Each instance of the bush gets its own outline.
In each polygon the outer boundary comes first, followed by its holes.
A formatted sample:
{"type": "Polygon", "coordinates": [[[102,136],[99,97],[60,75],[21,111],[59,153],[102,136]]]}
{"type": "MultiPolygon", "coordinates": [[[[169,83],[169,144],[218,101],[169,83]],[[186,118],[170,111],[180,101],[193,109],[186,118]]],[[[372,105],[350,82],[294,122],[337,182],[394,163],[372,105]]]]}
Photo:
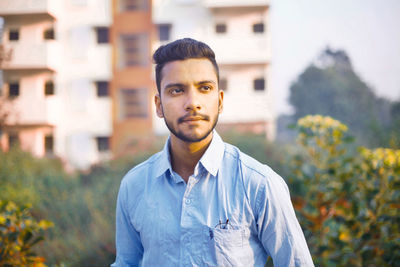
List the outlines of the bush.
{"type": "Polygon", "coordinates": [[[44,231],[53,225],[51,222],[43,220],[38,222],[31,216],[28,205],[18,207],[14,202],[4,201],[0,201],[0,266],[46,266],[43,264],[45,259],[36,255],[32,250],[35,245],[44,239],[44,231]]]}
{"type": "MultiPolygon", "coordinates": [[[[328,117],[316,116],[308,116],[299,120],[295,128],[298,132],[298,146],[293,146],[288,150],[276,145],[268,143],[263,136],[247,134],[241,135],[230,133],[223,136],[224,140],[238,146],[243,151],[276,169],[282,176],[286,177],[293,197],[293,202],[316,265],[321,266],[395,266],[400,260],[400,236],[399,232],[400,218],[400,151],[380,148],[373,150],[355,147],[347,133],[347,127],[341,123],[328,117]],[[287,151],[291,152],[290,160],[285,160],[287,151]]],[[[161,143],[146,149],[147,153],[94,166],[88,173],[65,174],[58,159],[38,159],[25,152],[15,150],[5,153],[0,150],[0,200],[14,201],[20,207],[9,214],[23,213],[19,218],[28,218],[32,221],[46,219],[54,222],[54,226],[46,232],[46,241],[31,246],[30,252],[35,252],[43,258],[32,255],[33,259],[43,263],[44,257],[49,265],[80,266],[107,266],[115,260],[114,236],[115,232],[115,205],[120,181],[126,172],[154,152],[160,149],[161,143]],[[27,201],[33,205],[30,210],[23,205],[27,201]],[[26,217],[28,209],[33,218],[26,217]]],[[[31,230],[32,235],[25,233],[11,235],[12,240],[27,240],[27,244],[34,244],[36,239],[44,234],[41,229],[31,230]]],[[[5,217],[1,211],[0,225],[5,217]]],[[[1,204],[3,210],[9,204],[1,204]]],[[[21,248],[26,245],[17,245],[21,248]]]]}
{"type": "Polygon", "coordinates": [[[46,263],[53,266],[102,266],[109,265],[115,260],[115,209],[117,194],[121,179],[128,170],[159,148],[149,148],[149,153],[108,162],[101,165],[94,166],[89,172],[69,174],[64,172],[60,161],[56,159],[38,159],[29,154],[18,149],[13,149],[6,153],[0,150],[0,199],[14,202],[22,207],[26,201],[32,204],[31,214],[37,220],[45,218],[54,222],[54,226],[46,232],[46,241],[38,244],[31,250],[46,258],[46,263]]]}
{"type": "Polygon", "coordinates": [[[317,115],[304,117],[298,121],[296,128],[298,132],[298,142],[303,152],[292,157],[290,184],[295,187],[293,201],[303,228],[316,265],[323,266],[392,266],[400,262],[400,236],[399,232],[400,214],[399,210],[400,196],[400,150],[382,149],[371,150],[364,148],[356,148],[351,145],[352,139],[346,135],[347,127],[332,118],[317,115]]]}

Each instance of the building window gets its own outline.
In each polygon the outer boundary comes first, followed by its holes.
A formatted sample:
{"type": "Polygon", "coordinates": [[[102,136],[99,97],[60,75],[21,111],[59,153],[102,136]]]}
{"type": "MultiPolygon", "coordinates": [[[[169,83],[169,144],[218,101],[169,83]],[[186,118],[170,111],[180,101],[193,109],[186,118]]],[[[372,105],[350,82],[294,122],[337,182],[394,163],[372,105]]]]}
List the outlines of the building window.
{"type": "Polygon", "coordinates": [[[52,135],[48,135],[46,136],[45,137],[44,142],[45,154],[48,155],[53,155],[54,153],[54,137],[52,135]]]}
{"type": "Polygon", "coordinates": [[[48,28],[50,29],[46,29],[43,34],[44,41],[45,40],[55,40],[55,33],[54,28],[48,28]]]}
{"type": "Polygon", "coordinates": [[[222,91],[227,91],[227,87],[228,83],[226,78],[220,78],[219,83],[219,89],[224,90],[222,91]]]}
{"type": "Polygon", "coordinates": [[[119,114],[119,118],[123,120],[123,119],[146,118],[148,115],[148,106],[147,89],[121,89],[119,92],[119,107],[120,111],[119,114]]]}
{"type": "Polygon", "coordinates": [[[44,87],[44,92],[46,96],[53,95],[55,94],[54,86],[54,82],[52,81],[46,81],[44,87]]]}
{"type": "Polygon", "coordinates": [[[148,0],[119,0],[120,8],[121,11],[127,11],[142,10],[146,10],[148,6],[147,5],[148,0]]]}
{"type": "Polygon", "coordinates": [[[11,82],[13,83],[9,83],[9,97],[16,97],[20,95],[20,87],[19,82],[11,82]]]}
{"type": "Polygon", "coordinates": [[[227,27],[225,23],[219,23],[215,25],[215,29],[216,33],[226,33],[227,29],[227,27]]]}
{"type": "Polygon", "coordinates": [[[8,136],[8,142],[9,148],[10,148],[14,147],[19,146],[19,138],[18,134],[14,133],[10,133],[8,136]]]}
{"type": "Polygon", "coordinates": [[[109,43],[109,28],[107,27],[97,27],[96,30],[97,38],[97,42],[98,44],[109,43]]]}
{"type": "Polygon", "coordinates": [[[147,34],[125,34],[120,36],[119,63],[119,68],[123,68],[131,66],[139,66],[137,65],[143,66],[147,65],[148,61],[148,49],[147,34]]]}
{"type": "Polygon", "coordinates": [[[99,97],[104,97],[109,96],[109,82],[107,81],[96,81],[97,95],[99,97]]]}
{"type": "Polygon", "coordinates": [[[170,40],[170,36],[171,24],[159,24],[158,26],[159,40],[162,41],[166,41],[170,40]]]}
{"type": "Polygon", "coordinates": [[[262,91],[265,90],[265,79],[263,78],[258,78],[260,79],[255,79],[253,82],[254,86],[254,90],[258,91],[262,91]]]}
{"type": "Polygon", "coordinates": [[[263,33],[264,31],[264,23],[255,23],[257,24],[253,24],[253,32],[256,33],[263,33]]]}
{"type": "Polygon", "coordinates": [[[19,29],[10,29],[9,32],[9,41],[18,41],[19,39],[19,29]]]}
{"type": "Polygon", "coordinates": [[[101,137],[96,137],[97,148],[99,152],[108,151],[110,150],[110,139],[109,137],[99,136],[101,137]]]}

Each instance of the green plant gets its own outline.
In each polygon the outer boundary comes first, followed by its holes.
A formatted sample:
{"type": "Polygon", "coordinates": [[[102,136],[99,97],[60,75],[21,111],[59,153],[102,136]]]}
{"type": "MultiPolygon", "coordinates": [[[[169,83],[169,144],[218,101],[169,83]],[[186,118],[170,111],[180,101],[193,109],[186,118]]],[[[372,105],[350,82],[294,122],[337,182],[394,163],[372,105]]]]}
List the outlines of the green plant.
{"type": "Polygon", "coordinates": [[[27,205],[19,207],[15,203],[8,201],[0,201],[0,266],[45,266],[44,263],[45,259],[36,255],[32,250],[35,245],[44,239],[44,231],[48,228],[54,226],[51,222],[44,220],[37,222],[31,215],[29,206],[27,205]]]}
{"type": "MultiPolygon", "coordinates": [[[[12,149],[8,152],[0,151],[0,199],[11,201],[20,206],[27,202],[32,204],[31,214],[33,218],[44,218],[54,222],[54,226],[46,232],[46,240],[35,245],[33,251],[47,259],[46,263],[51,266],[103,266],[111,264],[115,259],[114,233],[115,229],[115,208],[117,195],[120,182],[124,174],[131,168],[147,157],[147,153],[112,161],[93,167],[89,172],[68,174],[63,171],[59,160],[35,158],[29,153],[16,149],[12,149]]],[[[155,143],[153,150],[159,149],[155,143]]]]}
{"type": "Polygon", "coordinates": [[[364,148],[356,148],[351,145],[351,139],[346,133],[348,127],[334,119],[317,115],[309,116],[300,119],[295,127],[298,132],[298,142],[302,151],[292,157],[292,174],[289,181],[295,188],[293,202],[308,241],[316,265],[323,266],[391,266],[400,261],[400,237],[399,230],[400,214],[399,210],[400,196],[400,150],[382,149],[371,150],[364,148]]]}

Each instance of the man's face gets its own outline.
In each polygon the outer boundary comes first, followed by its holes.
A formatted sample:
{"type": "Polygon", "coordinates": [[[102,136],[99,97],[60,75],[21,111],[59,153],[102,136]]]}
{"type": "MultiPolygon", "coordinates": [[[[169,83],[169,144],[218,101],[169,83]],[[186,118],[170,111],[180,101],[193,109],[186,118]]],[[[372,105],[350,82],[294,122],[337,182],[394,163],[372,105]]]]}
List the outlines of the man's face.
{"type": "Polygon", "coordinates": [[[217,77],[212,63],[207,59],[190,59],[174,61],[167,63],[163,68],[161,74],[160,95],[156,96],[155,101],[157,114],[160,118],[164,118],[166,125],[172,134],[183,141],[188,142],[198,142],[208,137],[214,128],[218,120],[218,115],[222,111],[223,95],[223,91],[218,90],[218,86],[217,77]]]}

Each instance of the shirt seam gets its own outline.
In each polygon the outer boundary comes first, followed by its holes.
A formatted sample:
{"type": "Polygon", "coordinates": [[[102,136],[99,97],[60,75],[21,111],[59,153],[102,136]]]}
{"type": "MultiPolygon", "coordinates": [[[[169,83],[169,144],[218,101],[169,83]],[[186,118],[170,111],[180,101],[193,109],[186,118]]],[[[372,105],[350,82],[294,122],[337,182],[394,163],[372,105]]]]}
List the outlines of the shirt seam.
{"type": "MultiPolygon", "coordinates": [[[[146,161],[142,162],[135,166],[127,172],[126,176],[127,176],[134,172],[139,171],[144,168],[149,168],[148,164],[149,165],[153,164],[157,161],[161,160],[162,156],[162,151],[159,152],[148,159],[146,161]]],[[[164,174],[165,172],[165,171],[163,172],[164,174]]],[[[159,175],[160,176],[163,174],[159,175]]]]}
{"type": "MultiPolygon", "coordinates": [[[[263,173],[262,173],[258,170],[255,168],[251,166],[250,166],[243,161],[240,156],[236,156],[238,155],[231,152],[226,149],[225,148],[225,152],[231,155],[242,164],[246,167],[256,172],[260,175],[266,178],[267,178],[267,175],[263,173]]],[[[262,166],[266,167],[266,165],[262,163],[260,163],[262,166]]],[[[244,152],[241,152],[239,149],[239,153],[242,153],[244,152]]]]}

